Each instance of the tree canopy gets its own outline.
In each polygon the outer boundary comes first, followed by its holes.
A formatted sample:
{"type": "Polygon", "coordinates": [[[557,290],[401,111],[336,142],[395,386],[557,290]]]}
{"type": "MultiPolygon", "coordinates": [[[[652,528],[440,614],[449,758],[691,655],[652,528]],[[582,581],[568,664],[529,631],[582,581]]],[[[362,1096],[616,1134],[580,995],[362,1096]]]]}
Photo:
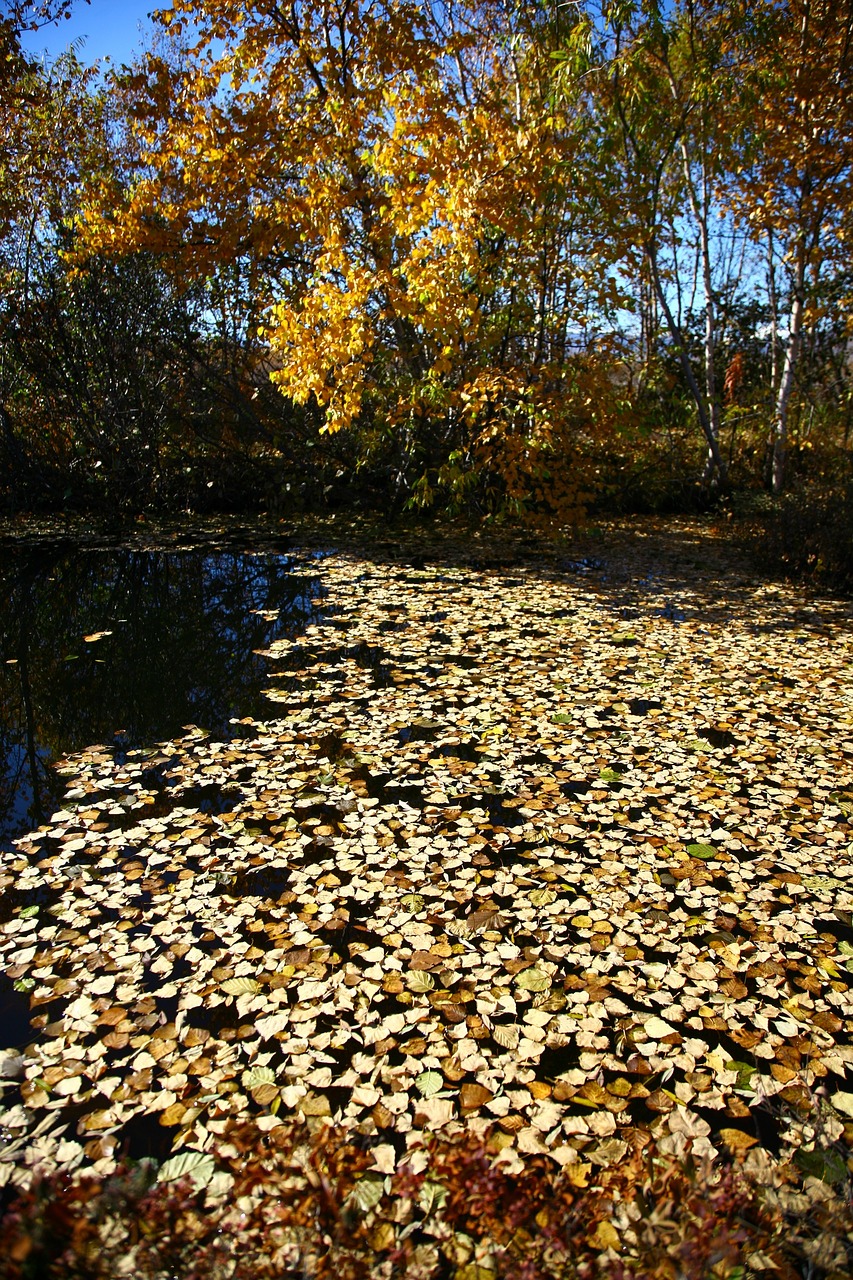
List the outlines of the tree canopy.
{"type": "Polygon", "coordinates": [[[156,15],[158,39],[137,63],[83,89],[104,116],[108,155],[74,151],[75,128],[59,131],[58,103],[80,122],[74,87],[15,53],[4,103],[13,144],[0,187],[6,244],[25,226],[36,170],[49,177],[52,233],[73,275],[97,260],[145,254],[166,274],[209,299],[196,316],[229,315],[229,345],[244,352],[244,384],[272,382],[311,430],[347,436],[345,467],[384,472],[398,501],[413,505],[478,503],[482,508],[565,519],[609,476],[611,480],[665,465],[715,487],[760,479],[781,491],[795,458],[819,443],[826,458],[847,447],[850,407],[848,343],[851,131],[848,65],[853,8],[817,0],[580,4],[391,0],[323,0],[322,4],[176,0],[156,15]]]}

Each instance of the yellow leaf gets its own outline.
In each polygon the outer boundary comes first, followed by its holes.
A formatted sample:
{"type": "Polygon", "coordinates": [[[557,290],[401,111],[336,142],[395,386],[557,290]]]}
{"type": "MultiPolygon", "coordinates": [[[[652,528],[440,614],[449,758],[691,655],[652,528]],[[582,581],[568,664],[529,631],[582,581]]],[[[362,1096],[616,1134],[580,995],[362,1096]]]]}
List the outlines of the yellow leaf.
{"type": "Polygon", "coordinates": [[[738,1129],[724,1128],[720,1130],[720,1137],[728,1149],[734,1154],[742,1154],[758,1143],[758,1139],[738,1129]]]}
{"type": "Polygon", "coordinates": [[[592,1164],[579,1161],[575,1163],[564,1166],[564,1174],[571,1186],[581,1189],[587,1187],[589,1183],[589,1177],[592,1170],[592,1164]]]}
{"type": "Polygon", "coordinates": [[[620,1241],[618,1233],[613,1225],[606,1221],[600,1221],[597,1226],[595,1232],[590,1238],[590,1243],[601,1249],[609,1249],[618,1250],[620,1246],[620,1241]]]}

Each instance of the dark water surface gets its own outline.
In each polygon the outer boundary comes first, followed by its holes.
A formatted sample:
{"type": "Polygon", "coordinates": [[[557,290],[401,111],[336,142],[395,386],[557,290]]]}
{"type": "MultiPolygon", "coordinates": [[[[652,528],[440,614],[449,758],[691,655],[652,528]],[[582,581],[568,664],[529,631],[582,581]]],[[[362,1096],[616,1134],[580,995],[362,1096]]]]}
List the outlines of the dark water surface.
{"type": "Polygon", "coordinates": [[[298,563],[291,555],[202,549],[188,551],[90,550],[62,545],[0,549],[0,840],[4,843],[38,825],[56,809],[68,783],[51,766],[63,754],[106,742],[118,753],[171,737],[190,723],[223,737],[232,736],[231,717],[270,714],[270,704],[260,693],[266,682],[267,662],[252,651],[297,631],[319,613],[322,588],[307,559],[298,563]]]}

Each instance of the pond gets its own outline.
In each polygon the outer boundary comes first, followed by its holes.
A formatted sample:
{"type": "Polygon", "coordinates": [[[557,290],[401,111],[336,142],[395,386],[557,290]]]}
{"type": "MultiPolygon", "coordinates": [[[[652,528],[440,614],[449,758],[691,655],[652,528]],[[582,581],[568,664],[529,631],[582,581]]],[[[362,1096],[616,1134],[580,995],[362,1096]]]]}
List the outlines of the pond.
{"type": "Polygon", "coordinates": [[[205,549],[186,551],[82,550],[61,544],[0,551],[0,843],[8,849],[11,840],[42,823],[57,807],[67,784],[52,766],[64,754],[107,743],[119,759],[128,749],[168,738],[190,723],[226,739],[241,733],[231,719],[262,713],[267,661],[255,652],[296,631],[317,614],[324,591],[307,558],[301,565],[287,552],[255,554],[205,549]]]}
{"type": "Polygon", "coordinates": [[[844,610],[751,577],[722,558],[658,542],[610,544],[607,561],[512,562],[501,548],[358,547],[312,556],[284,543],[252,556],[239,544],[196,551],[19,550],[5,562],[0,675],[7,836],[0,850],[0,1185],[25,1185],[33,1165],[111,1173],[116,1161],[208,1150],[229,1125],[252,1121],[262,1133],[291,1118],[353,1130],[401,1160],[426,1131],[448,1135],[473,1121],[498,1126],[520,1156],[545,1152],[586,1171],[620,1162],[641,1134],[665,1134],[670,1149],[795,1151],[811,1141],[805,1127],[816,1090],[833,1106],[834,1134],[853,1116],[853,825],[849,738],[851,617],[844,610]],[[65,751],[74,757],[58,786],[49,765],[65,751]]]}

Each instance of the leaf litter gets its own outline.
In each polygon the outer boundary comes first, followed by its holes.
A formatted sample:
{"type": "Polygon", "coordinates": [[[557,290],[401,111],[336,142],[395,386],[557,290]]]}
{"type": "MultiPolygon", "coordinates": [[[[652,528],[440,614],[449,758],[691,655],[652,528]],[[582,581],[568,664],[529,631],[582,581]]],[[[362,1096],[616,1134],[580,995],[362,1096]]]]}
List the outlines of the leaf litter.
{"type": "Polygon", "coordinates": [[[198,730],[117,762],[105,747],[69,759],[66,807],[0,857],[2,965],[31,1006],[32,1043],[0,1052],[0,1181],[26,1185],[35,1166],[112,1172],[139,1117],[156,1118],[168,1155],[160,1177],[213,1177],[205,1152],[233,1120],[251,1116],[266,1130],[295,1113],[314,1127],[335,1123],[368,1136],[389,1169],[430,1132],[497,1126],[505,1161],[545,1151],[563,1166],[609,1165],[650,1132],[666,1152],[767,1149],[821,1158],[817,1130],[853,1143],[853,922],[851,618],[841,605],[753,579],[741,566],[697,558],[638,540],[610,546],[608,564],[580,577],[570,565],[473,567],[462,558],[416,567],[343,551],[322,559],[325,612],[300,635],[271,648],[270,720],[244,722],[247,737],[221,744],[198,730]]]}

